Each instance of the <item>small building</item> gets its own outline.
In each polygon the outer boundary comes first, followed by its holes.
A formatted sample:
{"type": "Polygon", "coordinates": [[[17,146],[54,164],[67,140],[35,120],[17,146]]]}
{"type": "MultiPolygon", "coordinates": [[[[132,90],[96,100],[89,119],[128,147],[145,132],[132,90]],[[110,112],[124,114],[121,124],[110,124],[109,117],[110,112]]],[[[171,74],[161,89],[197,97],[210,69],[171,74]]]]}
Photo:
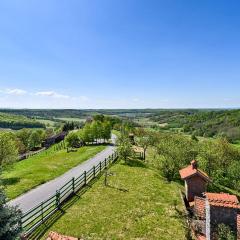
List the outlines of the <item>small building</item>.
{"type": "Polygon", "coordinates": [[[240,239],[240,205],[238,200],[236,196],[225,193],[212,193],[206,192],[202,198],[196,196],[194,202],[193,211],[195,219],[192,220],[192,225],[198,240],[201,239],[213,240],[217,239],[216,234],[217,227],[220,223],[230,227],[231,231],[236,234],[237,239],[240,239]]]}
{"type": "Polygon", "coordinates": [[[58,143],[62,141],[63,139],[64,141],[64,139],[67,134],[68,133],[64,131],[62,132],[47,138],[43,143],[43,147],[48,148],[52,145],[56,143],[58,143]]]}
{"type": "Polygon", "coordinates": [[[190,165],[185,168],[184,168],[179,171],[181,178],[181,179],[185,181],[185,188],[186,198],[188,202],[190,202],[194,201],[195,196],[202,197],[202,195],[205,191],[206,193],[207,184],[211,181],[207,174],[202,171],[199,169],[198,168],[197,162],[196,160],[192,160],[190,165]]]}

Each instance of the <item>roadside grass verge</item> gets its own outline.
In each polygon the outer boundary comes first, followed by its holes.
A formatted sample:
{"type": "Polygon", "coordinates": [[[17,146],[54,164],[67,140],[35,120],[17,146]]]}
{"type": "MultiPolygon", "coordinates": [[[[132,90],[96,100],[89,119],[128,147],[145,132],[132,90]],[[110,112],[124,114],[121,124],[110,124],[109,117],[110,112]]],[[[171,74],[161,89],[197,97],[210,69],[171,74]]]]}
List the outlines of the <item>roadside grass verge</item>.
{"type": "Polygon", "coordinates": [[[95,155],[105,149],[106,146],[102,145],[97,145],[95,146],[85,146],[78,149],[74,152],[67,153],[66,149],[58,150],[54,150],[54,146],[47,150],[39,154],[22,161],[14,163],[12,167],[6,171],[3,172],[2,177],[3,184],[5,185],[5,190],[8,198],[12,199],[37,186],[55,178],[61,175],[72,168],[94,156],[95,155]]]}
{"type": "Polygon", "coordinates": [[[104,186],[104,175],[81,196],[75,196],[75,200],[72,200],[72,204],[63,207],[61,213],[52,221],[47,222],[41,227],[42,235],[41,239],[45,239],[50,231],[55,231],[65,235],[74,236],[83,239],[160,239],[165,240],[176,239],[180,240],[185,238],[185,221],[182,215],[183,207],[180,197],[179,189],[179,185],[173,182],[169,183],[164,179],[154,170],[147,167],[141,162],[135,160],[128,165],[121,162],[113,165],[109,171],[114,175],[108,177],[108,186],[104,186]]]}

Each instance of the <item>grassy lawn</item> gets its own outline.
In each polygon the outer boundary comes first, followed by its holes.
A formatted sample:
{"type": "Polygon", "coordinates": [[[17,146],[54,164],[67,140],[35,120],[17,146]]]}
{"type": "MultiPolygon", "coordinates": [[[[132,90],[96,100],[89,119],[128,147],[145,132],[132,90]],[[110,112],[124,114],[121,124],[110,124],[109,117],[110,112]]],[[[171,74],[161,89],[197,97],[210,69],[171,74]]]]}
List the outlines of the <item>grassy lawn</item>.
{"type": "Polygon", "coordinates": [[[108,177],[109,187],[103,185],[104,178],[103,176],[86,192],[80,197],[75,197],[76,199],[72,205],[68,207],[64,207],[65,213],[52,225],[47,229],[41,229],[46,232],[42,239],[46,239],[47,234],[51,231],[56,231],[62,234],[73,236],[83,239],[137,239],[141,240],[154,239],[168,240],[173,239],[185,239],[185,228],[184,219],[181,215],[183,208],[179,192],[179,185],[176,183],[168,183],[154,170],[147,168],[141,163],[137,162],[133,162],[131,166],[120,163],[114,165],[110,170],[114,175],[108,177]],[[174,202],[177,207],[174,207],[174,202]]]}
{"type": "Polygon", "coordinates": [[[59,176],[80,163],[92,157],[96,154],[104,149],[106,146],[87,146],[80,148],[75,152],[67,153],[65,149],[61,150],[54,150],[54,147],[52,147],[46,151],[22,161],[16,163],[7,171],[3,172],[3,181],[6,185],[6,191],[8,198],[12,199],[33,188],[41,184],[46,182],[59,176]]]}

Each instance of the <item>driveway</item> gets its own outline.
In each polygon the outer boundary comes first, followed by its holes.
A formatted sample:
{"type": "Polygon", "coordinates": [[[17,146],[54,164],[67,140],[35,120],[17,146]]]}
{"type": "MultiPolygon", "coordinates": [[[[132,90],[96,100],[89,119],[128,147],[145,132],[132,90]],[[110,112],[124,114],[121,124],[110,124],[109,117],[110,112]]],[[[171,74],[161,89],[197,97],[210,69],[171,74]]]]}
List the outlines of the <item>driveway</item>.
{"type": "Polygon", "coordinates": [[[31,209],[40,203],[56,193],[56,191],[60,188],[67,182],[74,177],[78,177],[80,175],[85,171],[86,171],[90,170],[93,166],[98,164],[101,160],[102,161],[113,153],[115,149],[114,145],[116,137],[115,135],[112,135],[112,139],[113,145],[109,146],[104,150],[96,155],[92,158],[82,163],[68,171],[64,174],[60,176],[55,179],[48,182],[39,186],[20,196],[8,202],[9,206],[19,206],[19,207],[22,211],[24,213],[31,209]]]}

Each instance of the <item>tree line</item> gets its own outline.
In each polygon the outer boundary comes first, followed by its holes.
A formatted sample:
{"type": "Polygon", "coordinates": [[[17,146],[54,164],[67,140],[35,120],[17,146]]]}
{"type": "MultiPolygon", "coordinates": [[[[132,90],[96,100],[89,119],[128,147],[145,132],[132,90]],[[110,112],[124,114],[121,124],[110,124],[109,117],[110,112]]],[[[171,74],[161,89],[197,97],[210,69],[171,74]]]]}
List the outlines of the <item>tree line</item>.
{"type": "Polygon", "coordinates": [[[106,120],[101,120],[103,121],[97,120],[95,120],[90,123],[86,123],[84,127],[81,129],[76,131],[70,132],[67,136],[65,140],[67,144],[67,146],[72,148],[94,143],[104,143],[108,141],[111,137],[111,133],[112,127],[110,122],[106,120]]]}

